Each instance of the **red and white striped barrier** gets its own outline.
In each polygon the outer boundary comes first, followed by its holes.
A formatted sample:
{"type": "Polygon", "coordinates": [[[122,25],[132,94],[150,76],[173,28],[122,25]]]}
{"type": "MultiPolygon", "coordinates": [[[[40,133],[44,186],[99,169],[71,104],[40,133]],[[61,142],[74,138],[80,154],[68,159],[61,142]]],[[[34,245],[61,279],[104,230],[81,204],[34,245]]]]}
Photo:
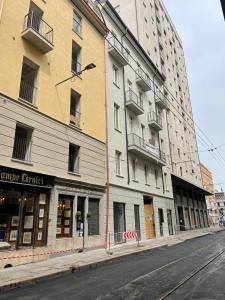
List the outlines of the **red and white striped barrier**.
{"type": "Polygon", "coordinates": [[[138,235],[136,231],[129,231],[127,232],[123,232],[123,237],[125,240],[136,239],[138,235]]]}

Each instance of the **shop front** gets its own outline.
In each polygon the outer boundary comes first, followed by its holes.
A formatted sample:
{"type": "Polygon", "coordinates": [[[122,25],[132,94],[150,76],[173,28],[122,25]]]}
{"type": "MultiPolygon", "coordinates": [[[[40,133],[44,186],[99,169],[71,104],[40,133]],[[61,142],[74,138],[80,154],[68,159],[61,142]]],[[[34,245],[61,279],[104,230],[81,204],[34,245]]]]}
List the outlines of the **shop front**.
{"type": "Polygon", "coordinates": [[[21,170],[8,168],[0,166],[0,248],[10,248],[10,250],[15,250],[22,249],[26,247],[42,247],[47,245],[48,218],[50,191],[54,183],[54,177],[21,170]]]}

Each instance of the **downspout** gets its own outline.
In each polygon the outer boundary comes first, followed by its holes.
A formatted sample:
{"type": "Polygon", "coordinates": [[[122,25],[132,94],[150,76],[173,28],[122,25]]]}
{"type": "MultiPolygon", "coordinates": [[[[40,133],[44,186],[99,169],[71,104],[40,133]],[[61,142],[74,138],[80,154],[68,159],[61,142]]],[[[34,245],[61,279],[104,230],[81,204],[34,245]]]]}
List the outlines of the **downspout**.
{"type": "MultiPolygon", "coordinates": [[[[110,242],[109,239],[108,234],[109,236],[109,204],[110,198],[109,194],[110,194],[109,174],[109,144],[108,125],[108,112],[107,103],[108,105],[107,96],[107,66],[106,57],[107,53],[105,48],[104,60],[105,70],[105,120],[106,126],[105,126],[106,146],[106,225],[105,234],[106,232],[105,239],[105,248],[107,249],[108,242],[110,242]]],[[[106,44],[106,39],[105,42],[106,44]]]]}
{"type": "Polygon", "coordinates": [[[139,41],[140,40],[139,31],[138,17],[137,12],[137,0],[135,0],[135,15],[137,27],[137,40],[139,41]]]}
{"type": "MultiPolygon", "coordinates": [[[[164,177],[163,166],[161,166],[162,178],[162,184],[163,190],[163,194],[165,194],[165,190],[164,177]]],[[[155,98],[155,82],[154,84],[155,80],[155,76],[156,77],[158,73],[157,69],[156,68],[155,73],[153,76],[153,86],[154,100],[155,98]]],[[[161,155],[161,147],[160,140],[159,131],[158,133],[159,149],[160,157],[161,155]]]]}
{"type": "Polygon", "coordinates": [[[3,10],[4,0],[0,0],[0,24],[1,22],[3,10]]]}
{"type": "MultiPolygon", "coordinates": [[[[123,82],[124,102],[124,110],[125,126],[126,143],[126,153],[127,169],[127,176],[128,178],[127,183],[129,186],[130,182],[130,172],[129,165],[128,148],[128,139],[127,122],[127,116],[126,103],[126,99],[125,82],[125,67],[123,67],[123,82]]],[[[127,32],[127,26],[125,33],[122,35],[121,40],[122,45],[123,43],[123,38],[126,36],[127,32]]]]}

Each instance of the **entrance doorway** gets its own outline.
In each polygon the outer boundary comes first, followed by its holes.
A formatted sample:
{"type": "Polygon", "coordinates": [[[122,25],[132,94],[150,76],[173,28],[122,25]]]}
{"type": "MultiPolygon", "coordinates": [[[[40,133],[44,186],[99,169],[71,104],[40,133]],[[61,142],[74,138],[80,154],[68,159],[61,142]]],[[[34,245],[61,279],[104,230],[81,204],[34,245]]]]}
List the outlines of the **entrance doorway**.
{"type": "Polygon", "coordinates": [[[176,208],[178,209],[178,213],[179,223],[180,231],[185,231],[185,224],[184,219],[183,208],[179,206],[176,208]]]}
{"type": "Polygon", "coordinates": [[[169,235],[173,235],[173,228],[172,215],[172,211],[169,209],[167,209],[167,214],[168,228],[169,235]]]}
{"type": "Polygon", "coordinates": [[[144,209],[145,219],[146,237],[147,239],[151,239],[155,238],[155,229],[154,216],[153,199],[149,197],[144,196],[144,209]]]}
{"type": "Polygon", "coordinates": [[[139,205],[134,205],[134,209],[135,223],[135,230],[137,233],[137,238],[140,242],[141,238],[140,225],[140,218],[139,209],[139,205]]]}
{"type": "Polygon", "coordinates": [[[123,232],[127,231],[126,230],[125,221],[125,204],[123,203],[114,202],[113,204],[114,214],[114,239],[115,243],[123,243],[124,241],[123,236],[123,232]]]}

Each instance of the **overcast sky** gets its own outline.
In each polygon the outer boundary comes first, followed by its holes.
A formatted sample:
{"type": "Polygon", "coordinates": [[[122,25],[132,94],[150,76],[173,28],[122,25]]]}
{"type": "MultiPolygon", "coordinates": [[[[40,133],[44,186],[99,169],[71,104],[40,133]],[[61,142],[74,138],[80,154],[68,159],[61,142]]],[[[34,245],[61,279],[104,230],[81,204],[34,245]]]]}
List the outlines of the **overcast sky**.
{"type": "MultiPolygon", "coordinates": [[[[225,27],[220,0],[163,0],[166,7],[181,38],[183,44],[186,61],[194,119],[197,124],[209,138],[216,147],[225,143],[225,27]]],[[[215,159],[216,154],[211,154],[208,152],[200,152],[200,159],[213,173],[215,188],[220,190],[221,186],[225,189],[225,145],[218,149],[224,159],[223,162],[221,158],[215,159]],[[222,185],[216,185],[221,182],[222,185]]],[[[203,145],[199,142],[199,151],[208,149],[209,147],[203,145]]],[[[196,131],[205,139],[201,132],[196,128],[196,131]]]]}

